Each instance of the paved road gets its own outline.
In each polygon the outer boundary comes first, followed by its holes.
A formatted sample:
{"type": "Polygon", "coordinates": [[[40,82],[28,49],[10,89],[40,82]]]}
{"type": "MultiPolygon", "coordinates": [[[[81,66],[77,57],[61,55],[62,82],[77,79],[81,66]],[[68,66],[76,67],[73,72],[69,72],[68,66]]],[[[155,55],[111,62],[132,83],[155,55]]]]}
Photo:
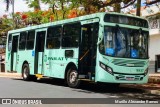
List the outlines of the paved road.
{"type": "MultiPolygon", "coordinates": [[[[79,88],[81,89],[75,89],[67,87],[64,83],[64,81],[55,79],[51,80],[40,80],[35,82],[33,81],[24,81],[20,79],[2,78],[0,78],[0,98],[127,98],[146,99],[150,99],[154,100],[156,99],[160,99],[160,96],[152,95],[146,93],[141,90],[131,88],[127,87],[121,87],[117,89],[107,89],[107,87],[97,85],[93,84],[84,84],[79,88]]],[[[119,106],[118,105],[114,105],[114,107],[118,107],[119,106]]],[[[34,107],[40,107],[35,105],[34,105],[34,107]]],[[[121,106],[120,104],[119,107],[122,107],[121,106]]],[[[58,107],[60,106],[58,105],[57,105],[58,107]]],[[[1,104],[0,107],[2,106],[1,104]]],[[[96,105],[92,106],[93,107],[96,105]]]]}

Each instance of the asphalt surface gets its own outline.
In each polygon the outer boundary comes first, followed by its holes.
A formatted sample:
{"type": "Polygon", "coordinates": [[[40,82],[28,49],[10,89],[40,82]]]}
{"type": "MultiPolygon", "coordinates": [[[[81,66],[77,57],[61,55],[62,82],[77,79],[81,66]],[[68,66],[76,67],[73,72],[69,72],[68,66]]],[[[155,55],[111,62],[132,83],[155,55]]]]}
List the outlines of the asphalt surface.
{"type": "Polygon", "coordinates": [[[74,89],[64,86],[66,85],[62,82],[64,81],[56,80],[40,80],[36,82],[32,81],[24,81],[21,79],[14,79],[4,78],[0,78],[1,90],[1,92],[0,97],[3,98],[9,97],[20,98],[86,98],[84,97],[91,98],[99,98],[97,97],[104,98],[109,97],[109,95],[104,95],[100,93],[97,93],[85,90],[78,89],[74,89]]]}
{"type": "Polygon", "coordinates": [[[139,89],[137,89],[130,87],[121,87],[114,89],[116,88],[109,88],[106,86],[101,86],[96,84],[88,83],[83,83],[79,89],[70,88],[66,86],[63,80],[55,79],[46,79],[35,81],[23,81],[22,79],[10,78],[0,78],[0,88],[1,86],[0,93],[0,98],[14,97],[15,98],[128,98],[147,99],[160,99],[160,96],[158,95],[154,95],[148,94],[139,89]]]}
{"type": "MultiPolygon", "coordinates": [[[[130,87],[125,87],[119,86],[121,87],[114,89],[116,88],[109,89],[108,87],[90,83],[83,83],[79,89],[76,89],[70,88],[65,85],[63,80],[54,79],[50,80],[52,79],[33,81],[23,81],[22,79],[14,78],[5,78],[1,77],[0,80],[0,98],[110,98],[122,98],[137,99],[146,99],[159,100],[160,98],[160,96],[158,95],[146,94],[148,93],[143,92],[143,90],[137,89],[130,87]]],[[[57,104],[59,105],[54,105],[54,107],[56,106],[57,107],[63,106],[64,107],[75,107],[75,105],[69,104],[70,105],[63,104],[65,105],[61,105],[57,104]]],[[[96,106],[102,107],[106,107],[106,105],[99,105],[93,104],[95,105],[87,105],[87,107],[98,107],[96,106]]],[[[123,105],[119,104],[116,104],[112,105],[109,106],[113,107],[124,107],[123,105]]],[[[152,106],[151,104],[147,105],[148,104],[143,104],[144,107],[150,107],[152,106]]],[[[42,105],[32,105],[32,107],[42,107],[42,105]]],[[[19,107],[19,105],[13,105],[10,107],[19,107]]],[[[160,106],[158,105],[160,104],[154,104],[153,106],[156,107],[160,106]]],[[[76,107],[79,107],[84,105],[76,105],[76,107]]],[[[0,107],[2,107],[7,106],[5,105],[0,105],[0,107]]],[[[27,105],[23,105],[23,107],[28,107],[27,105]]],[[[47,105],[47,107],[53,106],[51,105],[47,105]]],[[[125,104],[126,107],[129,104],[125,104]]],[[[134,107],[137,104],[133,104],[134,107]]],[[[11,105],[7,105],[8,106],[10,106],[11,105]]]]}

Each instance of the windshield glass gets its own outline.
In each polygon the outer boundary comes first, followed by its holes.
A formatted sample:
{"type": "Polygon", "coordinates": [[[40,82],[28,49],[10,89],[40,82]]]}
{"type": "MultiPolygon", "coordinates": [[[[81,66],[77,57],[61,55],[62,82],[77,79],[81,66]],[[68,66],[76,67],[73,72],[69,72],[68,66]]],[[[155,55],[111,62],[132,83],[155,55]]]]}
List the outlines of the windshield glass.
{"type": "Polygon", "coordinates": [[[145,31],[140,30],[142,29],[137,30],[133,29],[123,28],[116,26],[118,27],[111,27],[105,26],[104,31],[104,37],[103,41],[100,45],[100,52],[105,55],[117,57],[128,58],[148,58],[148,35],[149,33],[145,31]]]}

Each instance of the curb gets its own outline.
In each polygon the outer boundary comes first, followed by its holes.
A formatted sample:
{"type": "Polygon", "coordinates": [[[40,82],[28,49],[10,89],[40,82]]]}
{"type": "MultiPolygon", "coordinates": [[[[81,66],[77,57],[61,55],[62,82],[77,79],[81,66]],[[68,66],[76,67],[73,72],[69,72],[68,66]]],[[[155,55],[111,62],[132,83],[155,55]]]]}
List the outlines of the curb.
{"type": "MultiPolygon", "coordinates": [[[[150,89],[145,89],[145,87],[139,87],[138,85],[135,85],[135,84],[124,84],[124,85],[121,85],[122,87],[129,87],[134,89],[139,89],[145,92],[145,93],[147,93],[147,94],[160,95],[160,89],[156,90],[153,89],[151,91],[150,89]],[[138,87],[139,87],[139,88],[138,87]]],[[[140,84],[139,85],[140,85],[140,84]]]]}
{"type": "Polygon", "coordinates": [[[158,90],[144,90],[145,92],[149,94],[160,95],[160,89],[158,90]]]}
{"type": "Polygon", "coordinates": [[[15,78],[22,78],[21,74],[19,73],[7,73],[3,72],[5,73],[0,73],[0,77],[15,78]]]}
{"type": "Polygon", "coordinates": [[[158,76],[150,76],[148,80],[148,83],[160,83],[160,77],[158,76]]]}
{"type": "Polygon", "coordinates": [[[160,77],[160,73],[152,73],[154,74],[149,74],[150,77],[160,77]]]}

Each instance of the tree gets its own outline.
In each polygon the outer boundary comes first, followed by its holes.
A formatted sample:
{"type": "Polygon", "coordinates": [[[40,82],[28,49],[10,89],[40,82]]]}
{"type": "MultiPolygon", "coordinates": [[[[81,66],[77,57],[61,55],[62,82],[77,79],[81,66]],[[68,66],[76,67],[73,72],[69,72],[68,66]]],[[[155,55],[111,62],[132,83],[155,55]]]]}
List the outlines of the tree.
{"type": "Polygon", "coordinates": [[[128,7],[130,5],[134,4],[136,0],[104,0],[106,1],[98,0],[85,0],[87,1],[84,0],[84,2],[88,2],[95,7],[97,7],[98,11],[99,10],[102,8],[106,8],[104,7],[110,6],[114,7],[114,10],[118,12],[119,11],[120,13],[120,9],[128,7]],[[123,5],[125,6],[121,7],[121,3],[125,4],[123,5]]]}
{"type": "Polygon", "coordinates": [[[146,5],[150,5],[160,2],[160,0],[146,0],[145,4],[146,2],[146,5]]]}
{"type": "Polygon", "coordinates": [[[10,3],[11,3],[10,0],[5,0],[6,6],[6,11],[8,11],[10,3]]]}
{"type": "Polygon", "coordinates": [[[35,9],[33,10],[38,10],[36,9],[40,10],[41,9],[40,4],[40,0],[31,0],[33,1],[29,0],[25,0],[28,2],[26,2],[29,6],[30,7],[35,9]]]}
{"type": "Polygon", "coordinates": [[[77,9],[80,5],[80,0],[40,0],[44,3],[49,4],[51,9],[52,9],[54,16],[55,14],[56,20],[63,19],[67,18],[67,14],[69,13],[74,9],[76,9],[77,11],[77,9]]]}
{"type": "Polygon", "coordinates": [[[107,6],[111,6],[114,7],[114,11],[119,12],[123,8],[125,8],[135,3],[136,0],[40,0],[44,3],[48,3],[47,4],[51,5],[53,12],[53,13],[57,13],[55,12],[58,8],[58,10],[62,10],[63,16],[63,18],[65,18],[65,14],[69,12],[67,11],[70,10],[75,9],[80,10],[77,8],[82,7],[84,8],[81,10],[80,11],[82,12],[78,12],[80,16],[81,15],[95,13],[101,11],[105,11],[105,9],[107,6]],[[122,3],[124,4],[122,8],[121,6],[121,2],[122,3]]]}
{"type": "MultiPolygon", "coordinates": [[[[139,16],[141,15],[141,0],[137,0],[137,6],[136,15],[139,16]]],[[[160,3],[160,0],[146,0],[145,5],[146,3],[146,6],[158,3],[159,1],[160,3]]]]}
{"type": "Polygon", "coordinates": [[[8,20],[7,15],[2,15],[4,16],[0,18],[0,36],[6,36],[7,32],[12,29],[13,29],[13,19],[9,19],[8,20]]]}
{"type": "Polygon", "coordinates": [[[137,0],[137,7],[136,12],[136,16],[140,16],[141,14],[141,0],[137,0]]]}

